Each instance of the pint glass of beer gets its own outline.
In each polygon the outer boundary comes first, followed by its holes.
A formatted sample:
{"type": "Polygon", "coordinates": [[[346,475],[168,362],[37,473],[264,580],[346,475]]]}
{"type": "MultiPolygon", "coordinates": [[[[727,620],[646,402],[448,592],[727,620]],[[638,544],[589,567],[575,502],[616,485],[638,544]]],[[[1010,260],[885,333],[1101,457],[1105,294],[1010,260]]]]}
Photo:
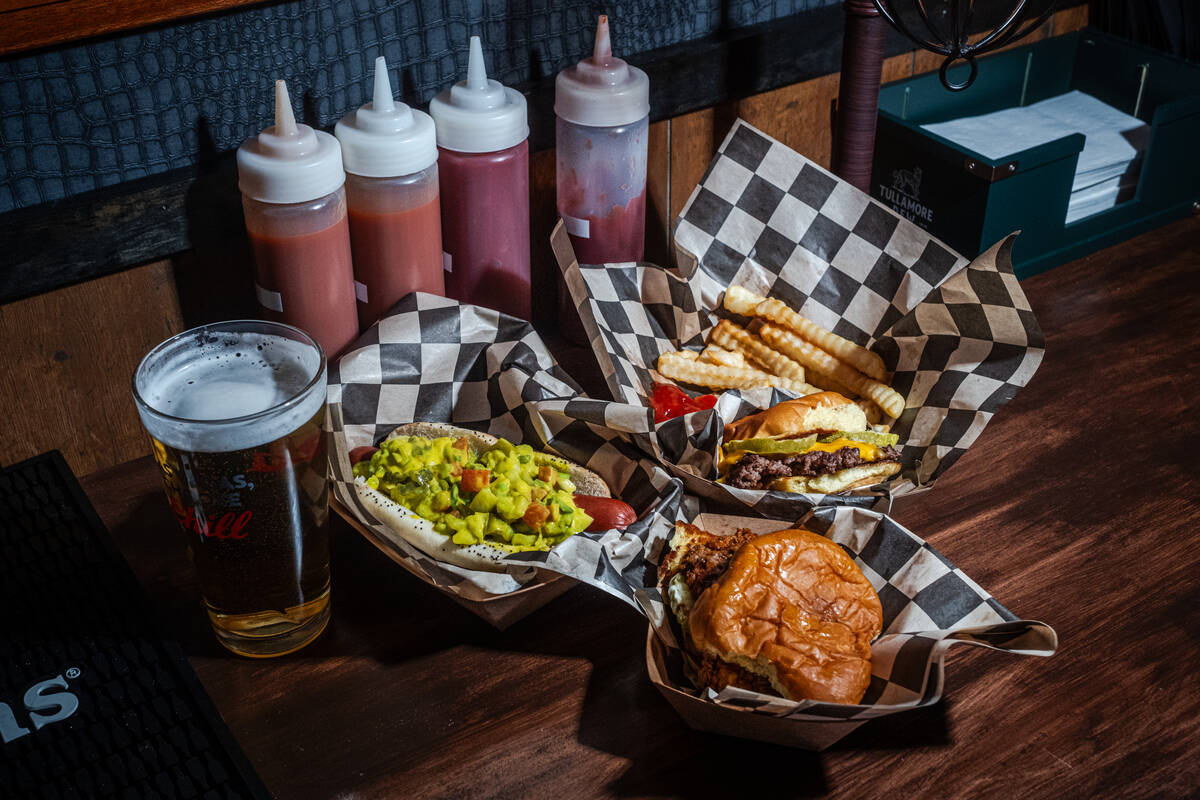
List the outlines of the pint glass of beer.
{"type": "Polygon", "coordinates": [[[326,393],[326,359],[319,345],[301,330],[282,324],[258,321],[235,321],[206,325],[178,335],[160,344],[144,358],[133,377],[133,393],[163,478],[168,501],[186,537],[214,631],[220,643],[233,652],[251,657],[269,657],[297,650],[317,637],[328,622],[330,583],[325,442],[322,433],[326,393]]]}

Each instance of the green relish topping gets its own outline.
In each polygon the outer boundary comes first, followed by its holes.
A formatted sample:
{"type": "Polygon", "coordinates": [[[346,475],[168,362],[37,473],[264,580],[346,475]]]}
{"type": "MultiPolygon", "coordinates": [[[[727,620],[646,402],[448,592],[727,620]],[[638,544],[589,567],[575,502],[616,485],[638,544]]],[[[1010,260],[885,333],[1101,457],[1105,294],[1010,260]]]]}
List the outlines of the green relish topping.
{"type": "Polygon", "coordinates": [[[434,530],[462,546],[484,543],[511,551],[546,550],[588,527],[593,519],[573,503],[574,488],[567,462],[535,451],[529,445],[514,445],[503,439],[478,457],[472,454],[468,439],[448,437],[430,438],[405,436],[384,441],[370,459],[353,465],[354,476],[363,477],[368,486],[433,523],[434,530]]]}

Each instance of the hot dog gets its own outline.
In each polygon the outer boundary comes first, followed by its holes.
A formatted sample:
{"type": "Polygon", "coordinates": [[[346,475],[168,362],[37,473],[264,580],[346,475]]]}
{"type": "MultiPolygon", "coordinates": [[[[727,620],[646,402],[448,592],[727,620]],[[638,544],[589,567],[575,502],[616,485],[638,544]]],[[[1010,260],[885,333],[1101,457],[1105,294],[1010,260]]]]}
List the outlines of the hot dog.
{"type": "Polygon", "coordinates": [[[619,499],[591,495],[575,494],[573,502],[593,518],[593,522],[586,530],[590,532],[597,532],[613,529],[622,530],[637,520],[637,515],[633,508],[619,499]]]}
{"type": "Polygon", "coordinates": [[[622,527],[637,518],[631,506],[608,497],[608,486],[595,473],[563,459],[467,429],[435,423],[414,423],[397,428],[379,448],[360,447],[352,450],[356,491],[366,510],[414,546],[437,559],[473,569],[496,571],[505,568],[498,562],[511,551],[546,550],[577,532],[622,527]]]}
{"type": "Polygon", "coordinates": [[[349,458],[352,465],[356,464],[365,459],[368,459],[379,448],[368,445],[354,448],[349,454],[349,458]]]}

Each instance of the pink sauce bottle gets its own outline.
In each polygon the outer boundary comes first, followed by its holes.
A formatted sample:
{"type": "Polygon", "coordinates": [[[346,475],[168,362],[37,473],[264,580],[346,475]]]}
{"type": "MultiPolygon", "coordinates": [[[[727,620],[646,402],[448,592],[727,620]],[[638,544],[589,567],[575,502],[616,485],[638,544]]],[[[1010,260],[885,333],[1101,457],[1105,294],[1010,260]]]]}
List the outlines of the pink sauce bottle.
{"type": "Polygon", "coordinates": [[[485,306],[528,320],[531,308],[530,281],[528,131],[526,100],[521,94],[487,78],[479,37],[471,37],[467,79],[434,97],[429,109],[435,123],[439,156],[444,262],[447,295],[463,302],[485,306]]]}
{"type": "MultiPolygon", "coordinates": [[[[646,73],[613,56],[607,16],[599,16],[592,56],[557,74],[555,94],[557,206],[580,264],[591,264],[640,261],[644,258],[645,209],[649,112],[649,81],[646,73]]],[[[569,338],[583,341],[578,315],[560,276],[560,319],[569,338]]]]}
{"type": "Polygon", "coordinates": [[[311,335],[332,359],[358,336],[358,327],[341,150],[335,137],[295,121],[284,80],[275,83],[275,125],[242,143],[237,152],[239,187],[242,193],[245,221],[254,253],[256,293],[265,317],[299,327],[311,335]]]}
{"type": "Polygon", "coordinates": [[[414,291],[445,295],[435,124],[427,114],[394,101],[384,57],[376,58],[373,101],[344,117],[334,128],[342,149],[360,328],[367,329],[404,296],[414,291]]]}

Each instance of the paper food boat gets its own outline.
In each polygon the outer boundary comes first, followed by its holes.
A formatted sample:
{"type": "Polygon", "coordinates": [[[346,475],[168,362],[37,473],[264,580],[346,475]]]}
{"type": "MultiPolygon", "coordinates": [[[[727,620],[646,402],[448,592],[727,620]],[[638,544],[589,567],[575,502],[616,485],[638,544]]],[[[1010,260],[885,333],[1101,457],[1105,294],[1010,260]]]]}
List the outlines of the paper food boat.
{"type": "Polygon", "coordinates": [[[891,386],[905,398],[906,408],[891,430],[899,435],[904,471],[882,485],[854,490],[835,501],[868,504],[928,487],[971,447],[995,412],[1029,382],[1043,356],[1043,336],[1011,267],[1012,235],[969,262],[926,232],[777,141],[739,120],[733,127],[675,224],[678,271],[650,264],[581,265],[575,262],[565,230],[555,229],[553,247],[613,398],[603,414],[609,426],[630,434],[641,448],[683,480],[689,492],[772,515],[795,514],[799,505],[813,506],[828,501],[826,496],[734,489],[714,482],[723,424],[793,395],[767,389],[723,392],[717,408],[654,424],[647,400],[658,377],[654,364],[662,353],[703,346],[707,332],[728,312],[719,311],[724,290],[735,284],[782,300],[819,325],[880,354],[891,376],[891,386]]]}

